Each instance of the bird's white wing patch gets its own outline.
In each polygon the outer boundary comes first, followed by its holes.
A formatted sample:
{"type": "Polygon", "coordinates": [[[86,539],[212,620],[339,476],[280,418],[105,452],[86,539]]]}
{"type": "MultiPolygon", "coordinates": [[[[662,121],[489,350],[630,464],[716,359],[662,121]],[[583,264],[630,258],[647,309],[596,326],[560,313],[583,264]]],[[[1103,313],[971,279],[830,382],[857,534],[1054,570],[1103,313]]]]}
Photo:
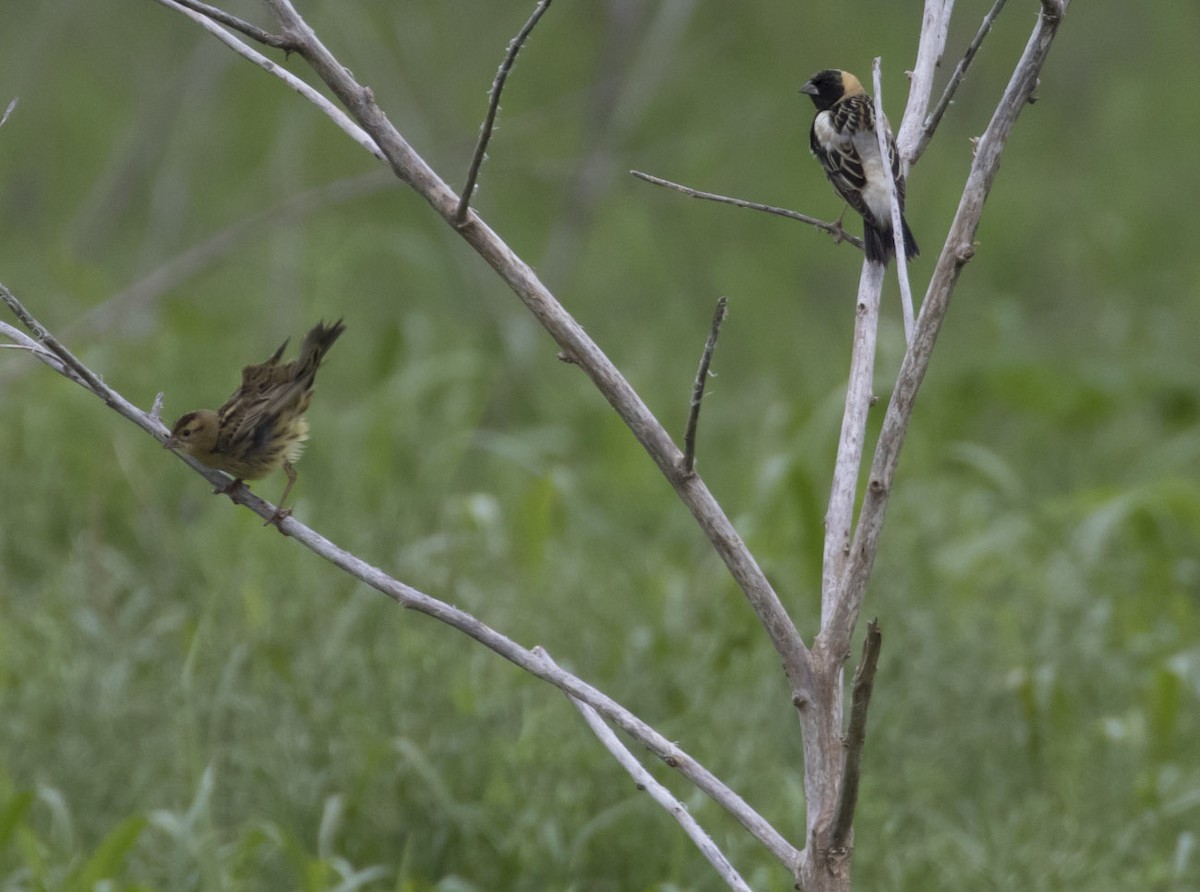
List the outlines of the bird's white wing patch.
{"type": "Polygon", "coordinates": [[[833,125],[831,113],[827,110],[819,113],[814,120],[813,131],[818,142],[829,150],[835,148],[840,149],[848,147],[851,141],[848,134],[838,132],[833,125]]]}

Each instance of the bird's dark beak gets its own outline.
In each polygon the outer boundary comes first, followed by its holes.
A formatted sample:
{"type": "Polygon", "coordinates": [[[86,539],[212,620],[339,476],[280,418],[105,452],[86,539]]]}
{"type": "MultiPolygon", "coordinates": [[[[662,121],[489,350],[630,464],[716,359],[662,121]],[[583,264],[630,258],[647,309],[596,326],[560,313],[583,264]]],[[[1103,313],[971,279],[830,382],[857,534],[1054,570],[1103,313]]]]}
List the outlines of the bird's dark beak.
{"type": "Polygon", "coordinates": [[[171,435],[163,444],[163,449],[175,449],[181,445],[179,439],[171,435]]]}
{"type": "Polygon", "coordinates": [[[811,80],[804,83],[802,87],[798,90],[802,94],[806,94],[812,96],[818,95],[818,91],[811,80]]]}

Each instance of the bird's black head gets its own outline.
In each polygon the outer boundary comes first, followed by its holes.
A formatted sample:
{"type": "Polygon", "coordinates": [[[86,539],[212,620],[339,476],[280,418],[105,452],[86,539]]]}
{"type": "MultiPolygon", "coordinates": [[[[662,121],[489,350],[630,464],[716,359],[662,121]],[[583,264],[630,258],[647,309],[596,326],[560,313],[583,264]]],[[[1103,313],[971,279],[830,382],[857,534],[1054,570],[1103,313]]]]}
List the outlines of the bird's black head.
{"type": "Polygon", "coordinates": [[[827,110],[844,97],[861,93],[863,89],[856,77],[848,72],[836,69],[826,69],[816,73],[800,88],[800,92],[810,96],[818,111],[827,110]]]}

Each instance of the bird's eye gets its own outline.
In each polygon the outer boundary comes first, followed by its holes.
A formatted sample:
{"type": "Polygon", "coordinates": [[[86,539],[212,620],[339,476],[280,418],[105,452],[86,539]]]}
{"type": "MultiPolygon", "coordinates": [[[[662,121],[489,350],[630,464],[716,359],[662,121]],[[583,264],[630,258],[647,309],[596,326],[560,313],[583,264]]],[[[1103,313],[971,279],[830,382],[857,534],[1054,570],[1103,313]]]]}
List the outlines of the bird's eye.
{"type": "Polygon", "coordinates": [[[191,430],[186,428],[180,432],[180,438],[187,439],[191,434],[191,430]]]}

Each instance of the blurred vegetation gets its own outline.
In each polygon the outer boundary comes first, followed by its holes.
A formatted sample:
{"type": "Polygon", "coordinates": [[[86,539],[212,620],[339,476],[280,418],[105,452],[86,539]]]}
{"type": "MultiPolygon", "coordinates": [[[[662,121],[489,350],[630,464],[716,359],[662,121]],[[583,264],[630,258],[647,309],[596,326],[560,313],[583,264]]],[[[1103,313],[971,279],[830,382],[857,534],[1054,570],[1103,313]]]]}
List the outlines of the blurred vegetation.
{"type": "MultiPolygon", "coordinates": [[[[479,260],[428,209],[300,99],[156,3],[8,0],[0,17],[0,105],[21,98],[0,136],[0,276],[108,382],[145,407],[163,390],[167,417],[225,399],[241,368],[324,316],[348,320],[310,413],[315,435],[300,469],[296,515],[371,562],[557,657],[682,743],[798,842],[802,825],[801,750],[786,688],[757,622],[681,506],[607,406],[479,260]],[[163,284],[155,277],[199,247],[189,267],[163,284]],[[294,196],[336,183],[304,208],[294,196]]],[[[856,832],[856,887],[895,890],[1200,890],[1200,371],[1195,149],[1200,6],[1073,3],[1039,90],[1013,138],[916,411],[867,608],[885,633],[856,832]]],[[[8,350],[0,367],[0,889],[716,890],[706,863],[597,745],[563,697],[427,619],[404,613],[232,507],[142,433],[26,357],[8,350]]],[[[884,62],[886,103],[898,119],[920,19],[917,4],[707,3],[556,3],[518,59],[476,205],[597,339],[669,427],[681,435],[691,379],[717,296],[731,300],[701,427],[699,465],[809,635],[817,608],[821,526],[847,362],[858,255],[788,221],[684,199],[629,178],[629,168],[833,218],[840,209],[805,146],[810,110],[795,90],[814,69],[884,62]]],[[[301,3],[326,42],[368,84],[412,143],[450,182],[461,182],[495,68],[533,0],[301,3]]],[[[927,253],[912,269],[919,292],[943,237],[978,135],[1034,21],[1036,2],[1011,2],[909,186],[910,221],[927,253]]],[[[788,890],[789,878],[711,804],[665,774],[757,889],[788,890]]],[[[878,381],[885,394],[902,342],[893,285],[887,296],[878,381]]],[[[959,3],[950,56],[965,46],[989,3],[959,3]]]]}

